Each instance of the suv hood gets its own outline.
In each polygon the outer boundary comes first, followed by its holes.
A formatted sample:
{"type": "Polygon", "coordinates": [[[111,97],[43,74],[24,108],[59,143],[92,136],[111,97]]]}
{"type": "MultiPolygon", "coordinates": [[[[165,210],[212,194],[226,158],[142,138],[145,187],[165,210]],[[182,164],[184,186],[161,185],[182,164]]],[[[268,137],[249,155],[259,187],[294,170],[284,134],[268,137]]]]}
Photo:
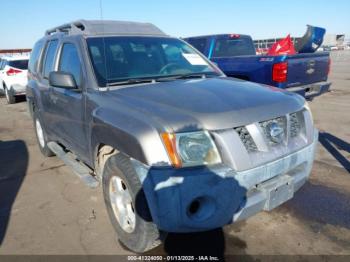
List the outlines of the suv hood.
{"type": "Polygon", "coordinates": [[[274,118],[283,115],[300,110],[304,104],[304,100],[302,97],[290,92],[286,92],[276,88],[245,81],[231,78],[212,78],[208,79],[179,80],[114,88],[107,92],[110,97],[118,100],[119,104],[123,104],[132,110],[136,110],[147,115],[160,124],[166,131],[179,132],[193,131],[202,129],[211,130],[218,130],[236,127],[274,118]]]}

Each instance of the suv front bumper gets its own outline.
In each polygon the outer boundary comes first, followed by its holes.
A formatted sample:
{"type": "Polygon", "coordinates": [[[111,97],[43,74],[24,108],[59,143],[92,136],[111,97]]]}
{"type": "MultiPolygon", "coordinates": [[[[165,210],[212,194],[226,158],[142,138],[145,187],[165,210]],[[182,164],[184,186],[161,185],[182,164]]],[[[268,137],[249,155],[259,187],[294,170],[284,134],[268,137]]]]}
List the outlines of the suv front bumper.
{"type": "Polygon", "coordinates": [[[178,169],[166,168],[149,168],[139,165],[134,166],[143,184],[143,189],[146,196],[154,223],[162,230],[169,232],[189,232],[210,230],[247,218],[263,210],[269,211],[292,198],[294,194],[306,181],[311,171],[316,146],[319,134],[315,131],[313,143],[298,151],[279,159],[252,169],[239,172],[225,166],[178,169]]]}

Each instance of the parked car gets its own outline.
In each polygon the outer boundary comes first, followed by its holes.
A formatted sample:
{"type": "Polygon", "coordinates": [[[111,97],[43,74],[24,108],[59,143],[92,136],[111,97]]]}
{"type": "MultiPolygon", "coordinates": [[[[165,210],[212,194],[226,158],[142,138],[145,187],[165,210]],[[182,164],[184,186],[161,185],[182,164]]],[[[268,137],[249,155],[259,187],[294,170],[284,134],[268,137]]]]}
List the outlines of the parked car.
{"type": "Polygon", "coordinates": [[[46,156],[57,155],[66,163],[90,186],[96,186],[96,181],[100,181],[107,210],[113,226],[121,242],[135,252],[143,252],[158,245],[167,232],[193,232],[214,229],[249,217],[263,210],[269,211],[290,199],[308,178],[313,162],[318,133],[313,124],[311,112],[303,97],[290,92],[284,92],[268,86],[226,77],[219,69],[196,50],[182,40],[168,36],[152,24],[108,21],[89,21],[81,20],[48,30],[45,36],[35,44],[29,63],[29,80],[27,90],[27,100],[41,152],[46,156]]]}
{"type": "Polygon", "coordinates": [[[311,98],[319,95],[329,90],[331,83],[327,81],[330,64],[330,60],[329,53],[303,53],[292,55],[280,55],[276,56],[260,55],[256,55],[254,44],[252,39],[249,35],[231,34],[222,34],[220,35],[211,35],[183,38],[190,44],[201,52],[213,62],[228,76],[259,83],[270,85],[298,93],[304,97],[311,98]]]}
{"type": "Polygon", "coordinates": [[[8,103],[11,104],[15,103],[17,97],[25,95],[26,86],[27,82],[27,73],[28,63],[29,57],[25,56],[14,56],[12,57],[2,57],[0,61],[0,92],[4,93],[6,97],[8,103]]]}

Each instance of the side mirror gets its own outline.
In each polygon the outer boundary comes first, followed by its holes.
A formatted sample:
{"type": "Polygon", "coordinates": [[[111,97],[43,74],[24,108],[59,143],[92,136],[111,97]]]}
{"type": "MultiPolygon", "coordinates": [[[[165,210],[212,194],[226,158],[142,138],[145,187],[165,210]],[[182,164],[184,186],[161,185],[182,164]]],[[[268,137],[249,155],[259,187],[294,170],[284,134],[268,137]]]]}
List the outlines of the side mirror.
{"type": "Polygon", "coordinates": [[[60,71],[56,71],[54,72],[50,72],[49,77],[49,82],[50,86],[56,87],[58,88],[73,89],[77,89],[77,85],[73,75],[72,74],[60,71]]]}

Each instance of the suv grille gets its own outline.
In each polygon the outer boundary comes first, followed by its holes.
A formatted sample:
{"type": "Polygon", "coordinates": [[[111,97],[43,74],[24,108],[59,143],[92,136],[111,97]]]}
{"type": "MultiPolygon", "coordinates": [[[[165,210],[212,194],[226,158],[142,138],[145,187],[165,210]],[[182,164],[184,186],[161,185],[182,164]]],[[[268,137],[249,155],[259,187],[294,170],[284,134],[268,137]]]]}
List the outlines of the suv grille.
{"type": "Polygon", "coordinates": [[[300,133],[301,127],[297,114],[298,113],[293,113],[291,114],[290,115],[290,135],[291,137],[295,137],[300,133]]]}
{"type": "MultiPolygon", "coordinates": [[[[259,124],[263,133],[262,135],[266,138],[269,146],[276,146],[280,144],[284,141],[286,141],[287,136],[288,132],[287,131],[287,119],[286,115],[281,117],[278,117],[270,120],[259,122],[259,124]],[[279,142],[275,137],[271,137],[271,125],[276,124],[285,131],[281,135],[279,142]]],[[[241,127],[233,128],[238,134],[241,140],[248,152],[258,151],[258,148],[252,137],[245,126],[241,127]]],[[[300,112],[290,114],[289,123],[290,128],[289,133],[291,138],[297,137],[300,133],[302,129],[302,123],[300,120],[300,112]]]]}
{"type": "Polygon", "coordinates": [[[253,139],[249,133],[246,127],[237,127],[239,128],[235,128],[235,130],[238,134],[241,140],[246,148],[248,152],[255,151],[257,151],[258,150],[256,145],[253,139]]]}

